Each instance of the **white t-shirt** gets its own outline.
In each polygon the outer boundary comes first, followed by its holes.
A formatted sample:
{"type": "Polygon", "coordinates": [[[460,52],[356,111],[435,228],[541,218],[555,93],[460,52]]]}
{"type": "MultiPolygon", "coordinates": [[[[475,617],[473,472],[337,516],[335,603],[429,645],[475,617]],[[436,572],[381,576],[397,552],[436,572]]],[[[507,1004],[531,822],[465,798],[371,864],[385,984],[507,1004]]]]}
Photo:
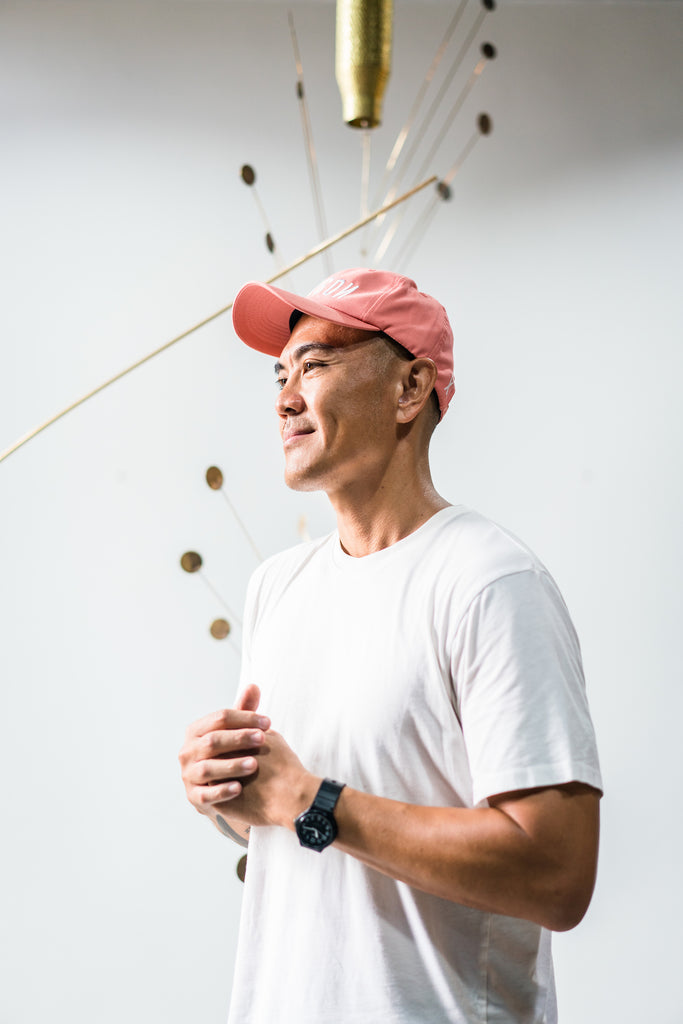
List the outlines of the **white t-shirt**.
{"type": "MultiPolygon", "coordinates": [[[[594,736],[586,701],[578,641],[557,587],[534,555],[508,532],[460,505],[440,511],[414,533],[386,549],[359,559],[344,554],[337,534],[287,551],[265,562],[252,578],[247,599],[242,683],[255,682],[262,690],[261,707],[310,771],[372,794],[427,806],[473,807],[498,793],[577,780],[601,788],[594,736]]],[[[535,924],[468,908],[418,891],[372,869],[332,846],[320,853],[301,848],[295,834],[279,827],[252,829],[229,1024],[536,1024],[556,1021],[549,933],[535,924]]]]}

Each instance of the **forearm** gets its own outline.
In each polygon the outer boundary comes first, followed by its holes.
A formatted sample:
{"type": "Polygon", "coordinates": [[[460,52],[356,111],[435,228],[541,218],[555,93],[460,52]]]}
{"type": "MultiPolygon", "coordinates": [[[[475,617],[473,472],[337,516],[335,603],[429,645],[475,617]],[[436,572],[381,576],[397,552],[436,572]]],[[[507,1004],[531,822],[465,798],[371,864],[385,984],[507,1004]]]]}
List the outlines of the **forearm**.
{"type": "Polygon", "coordinates": [[[481,910],[536,920],[547,902],[542,882],[546,873],[528,837],[500,811],[493,809],[430,808],[381,800],[356,791],[348,791],[336,815],[339,827],[337,846],[371,866],[418,889],[481,910]]]}
{"type": "Polygon", "coordinates": [[[589,790],[568,808],[566,794],[549,789],[506,804],[506,811],[496,807],[474,809],[423,807],[381,798],[345,787],[335,810],[339,831],[335,846],[383,873],[426,892],[477,909],[529,920],[556,931],[574,927],[585,913],[594,885],[597,844],[597,795],[589,790]],[[583,837],[579,843],[565,834],[568,826],[583,837]],[[514,812],[523,805],[525,812],[518,821],[507,810],[514,812]],[[543,815],[537,810],[543,804],[543,815]]]}
{"type": "MultiPolygon", "coordinates": [[[[596,878],[599,792],[578,782],[491,797],[487,808],[426,807],[383,798],[345,786],[334,809],[339,833],[333,845],[378,870],[425,892],[485,911],[526,919],[554,930],[565,930],[575,926],[586,911],[596,878]]],[[[258,770],[235,798],[213,806],[213,813],[221,813],[236,832],[250,825],[280,826],[294,831],[294,819],[313,802],[322,780],[307,771],[280,735],[271,729],[257,758],[258,770]]]]}

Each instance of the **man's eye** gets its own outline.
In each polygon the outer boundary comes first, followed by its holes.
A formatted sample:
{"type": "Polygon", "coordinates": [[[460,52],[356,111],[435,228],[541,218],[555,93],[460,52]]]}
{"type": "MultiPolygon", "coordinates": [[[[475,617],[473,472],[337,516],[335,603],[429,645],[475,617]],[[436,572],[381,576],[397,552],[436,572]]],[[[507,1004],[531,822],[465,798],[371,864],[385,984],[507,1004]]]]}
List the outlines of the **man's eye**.
{"type": "Polygon", "coordinates": [[[313,369],[322,365],[322,364],[316,361],[308,360],[302,363],[304,372],[308,370],[313,369]]]}
{"type": "Polygon", "coordinates": [[[287,378],[282,377],[278,377],[276,380],[276,385],[279,390],[282,390],[287,382],[287,378]]]}

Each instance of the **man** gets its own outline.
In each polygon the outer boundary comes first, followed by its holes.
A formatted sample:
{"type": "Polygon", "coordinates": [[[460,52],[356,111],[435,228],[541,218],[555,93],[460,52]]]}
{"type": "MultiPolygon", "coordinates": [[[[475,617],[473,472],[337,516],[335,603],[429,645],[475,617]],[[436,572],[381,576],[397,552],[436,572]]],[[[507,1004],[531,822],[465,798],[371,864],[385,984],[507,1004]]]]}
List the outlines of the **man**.
{"type": "Polygon", "coordinates": [[[453,394],[452,332],[444,308],[405,277],[357,268],[330,277],[306,298],[254,282],[243,287],[234,304],[236,333],[249,345],[277,357],[277,403],[289,487],[327,492],[339,525],[332,536],[283,552],[257,569],[247,595],[242,683],[237,707],[207,716],[190,727],[180,758],[188,799],[226,834],[249,845],[249,857],[230,1024],[426,1024],[488,1022],[519,1024],[556,1021],[549,932],[577,925],[589,903],[596,873],[600,779],[576,636],[558,589],[534,555],[509,533],[462,506],[451,506],[432,485],[428,459],[429,439],[453,394]]]}

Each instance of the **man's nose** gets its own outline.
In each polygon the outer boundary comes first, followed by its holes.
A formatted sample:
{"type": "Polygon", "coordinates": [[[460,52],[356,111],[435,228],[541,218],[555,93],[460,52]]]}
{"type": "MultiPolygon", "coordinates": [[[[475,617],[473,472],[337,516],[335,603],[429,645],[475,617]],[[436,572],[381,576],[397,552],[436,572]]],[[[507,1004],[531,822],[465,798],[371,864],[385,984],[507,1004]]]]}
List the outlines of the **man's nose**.
{"type": "Polygon", "coordinates": [[[278,393],[276,401],[276,411],[281,416],[285,416],[302,412],[305,407],[304,401],[300,392],[296,387],[293,381],[288,380],[278,393]]]}

